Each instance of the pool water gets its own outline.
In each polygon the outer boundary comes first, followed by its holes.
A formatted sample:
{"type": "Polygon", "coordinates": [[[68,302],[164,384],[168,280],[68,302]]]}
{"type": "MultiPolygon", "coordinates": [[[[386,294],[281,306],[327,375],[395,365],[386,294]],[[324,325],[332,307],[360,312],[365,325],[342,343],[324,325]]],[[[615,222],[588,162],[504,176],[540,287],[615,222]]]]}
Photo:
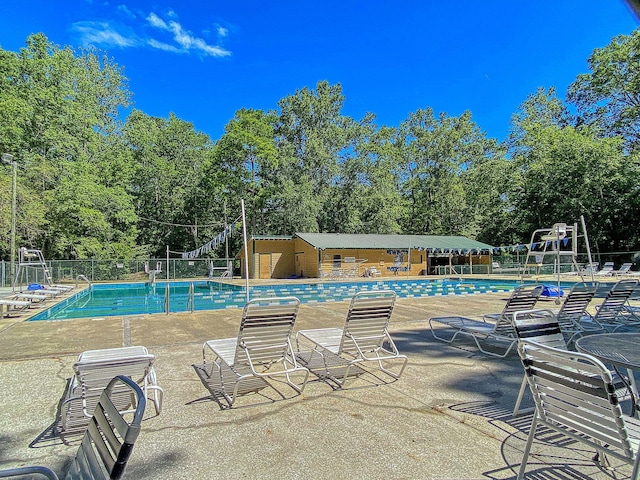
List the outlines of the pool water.
{"type": "MultiPolygon", "coordinates": [[[[446,295],[465,295],[492,292],[510,292],[519,282],[481,280],[447,279],[445,280],[392,280],[364,282],[329,282],[310,284],[287,284],[250,286],[250,298],[281,296],[297,296],[302,303],[339,301],[351,298],[355,294],[362,291],[393,290],[400,298],[446,295]]],[[[166,282],[158,282],[154,285],[142,283],[116,284],[97,284],[32,317],[30,321],[45,320],[62,320],[75,318],[132,315],[162,313],[166,311],[165,293],[166,289],[166,282]]],[[[244,286],[212,281],[201,281],[197,282],[170,282],[168,307],[170,312],[181,312],[222,309],[227,308],[242,308],[246,302],[246,291],[244,286]],[[193,283],[193,307],[189,292],[193,283]]]]}

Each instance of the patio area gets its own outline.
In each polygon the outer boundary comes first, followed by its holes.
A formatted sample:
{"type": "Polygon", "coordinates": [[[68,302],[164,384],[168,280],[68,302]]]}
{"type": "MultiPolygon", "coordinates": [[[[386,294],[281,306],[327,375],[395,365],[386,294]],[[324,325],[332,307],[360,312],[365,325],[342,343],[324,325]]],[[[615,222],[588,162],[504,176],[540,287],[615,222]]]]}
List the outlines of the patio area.
{"type": "MultiPolygon", "coordinates": [[[[61,437],[54,433],[57,409],[78,354],[85,350],[143,344],[155,355],[158,383],[164,390],[164,408],[159,416],[149,407],[124,478],[133,479],[187,479],[298,478],[501,479],[514,478],[521,459],[532,416],[526,415],[512,420],[511,413],[524,372],[516,353],[500,360],[480,354],[470,340],[451,346],[434,340],[427,325],[429,317],[456,314],[477,316],[503,309],[505,293],[479,295],[398,299],[391,321],[391,333],[399,350],[410,358],[406,370],[398,381],[371,370],[340,389],[313,376],[300,396],[287,386],[240,397],[231,409],[223,409],[203,384],[192,364],[201,363],[203,341],[237,335],[241,313],[239,309],[184,314],[111,317],[53,322],[24,322],[17,318],[0,321],[0,469],[30,464],[46,465],[61,474],[77,449],[80,437],[61,437]]],[[[628,478],[632,467],[615,463],[615,472],[601,469],[592,459],[594,452],[568,439],[540,431],[533,449],[526,478],[547,479],[593,479],[628,478]]],[[[349,302],[301,305],[295,330],[343,325],[349,302]]],[[[553,300],[540,301],[538,307],[554,308],[553,300]]]]}

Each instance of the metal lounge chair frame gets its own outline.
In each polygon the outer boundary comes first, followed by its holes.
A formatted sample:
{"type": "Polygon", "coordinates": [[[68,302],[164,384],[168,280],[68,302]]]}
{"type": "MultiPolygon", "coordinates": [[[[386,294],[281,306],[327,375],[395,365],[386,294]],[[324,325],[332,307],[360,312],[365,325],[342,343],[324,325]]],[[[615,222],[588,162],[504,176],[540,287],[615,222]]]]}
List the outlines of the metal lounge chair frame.
{"type": "Polygon", "coordinates": [[[514,290],[508,300],[501,314],[487,314],[480,320],[460,316],[434,317],[429,320],[431,332],[435,339],[451,344],[460,334],[472,337],[478,349],[485,354],[502,358],[506,357],[517,342],[517,338],[513,323],[513,316],[517,311],[532,310],[543,291],[543,285],[521,285],[514,290]],[[504,343],[508,343],[506,350],[501,354],[483,348],[481,342],[489,339],[497,340],[504,343]],[[437,334],[434,328],[434,322],[456,330],[454,334],[448,338],[437,334]],[[490,319],[496,321],[486,321],[490,319]]]}
{"type": "Polygon", "coordinates": [[[565,298],[562,305],[558,311],[554,313],[561,330],[565,337],[567,345],[571,345],[576,338],[585,334],[598,333],[604,333],[603,329],[596,325],[581,324],[580,320],[588,314],[587,309],[597,291],[599,284],[596,282],[582,282],[575,284],[565,298]]]}
{"type": "MultiPolygon", "coordinates": [[[[568,344],[565,333],[561,324],[558,320],[558,313],[545,309],[536,309],[536,310],[516,312],[514,315],[514,326],[518,339],[528,341],[563,350],[569,350],[568,344]]],[[[628,380],[623,378],[614,370],[611,373],[616,391],[618,397],[627,399],[632,394],[628,380]]],[[[527,385],[527,380],[525,375],[522,382],[512,415],[517,416],[520,411],[520,407],[527,385]]]]}
{"type": "Polygon", "coordinates": [[[233,405],[239,393],[247,391],[257,391],[269,384],[265,380],[271,377],[284,376],[287,384],[300,394],[304,390],[310,371],[297,363],[291,342],[291,338],[300,303],[297,297],[273,297],[254,299],[246,303],[242,315],[238,336],[234,338],[218,339],[205,342],[202,349],[203,361],[205,373],[210,377],[215,373],[219,375],[223,394],[229,405],[233,405]],[[299,386],[291,378],[291,374],[301,373],[305,376],[299,386]],[[207,356],[208,351],[214,354],[213,361],[208,361],[207,356]],[[229,376],[231,385],[227,385],[229,376]],[[252,381],[256,379],[263,380],[258,382],[252,381]]]}
{"type": "MultiPolygon", "coordinates": [[[[117,480],[122,478],[128,461],[132,452],[134,444],[141,430],[141,424],[146,404],[145,395],[137,384],[126,376],[117,376],[110,381],[102,392],[88,427],[86,430],[78,451],[67,472],[65,479],[70,480],[117,480]],[[129,390],[135,398],[136,408],[130,423],[125,420],[119,412],[112,399],[114,390],[124,388],[129,390]]],[[[0,478],[37,474],[43,475],[50,480],[58,480],[58,476],[49,468],[41,466],[29,466],[0,471],[0,478]]]]}
{"type": "Polygon", "coordinates": [[[32,304],[30,300],[4,299],[0,299],[0,319],[4,318],[5,315],[9,315],[12,313],[19,313],[24,311],[28,309],[32,304]]]}
{"type": "Polygon", "coordinates": [[[605,262],[605,263],[602,268],[602,269],[596,272],[595,273],[596,276],[609,276],[613,275],[615,263],[613,262],[605,262]]]}
{"type": "Polygon", "coordinates": [[[637,480],[639,476],[639,465],[640,453],[637,448],[640,443],[639,430],[640,422],[636,419],[623,415],[615,390],[610,372],[602,363],[592,356],[563,350],[523,340],[518,345],[518,352],[523,364],[536,407],[517,478],[521,480],[524,476],[532,444],[539,424],[585,444],[603,454],[598,458],[608,455],[633,465],[632,479],[637,480]]]}
{"type": "Polygon", "coordinates": [[[344,370],[340,378],[332,376],[333,380],[340,386],[344,386],[352,367],[367,362],[375,362],[380,370],[395,379],[400,378],[409,359],[404,355],[400,354],[388,331],[388,327],[396,299],[395,292],[387,290],[360,292],[353,296],[349,308],[343,328],[327,328],[300,330],[296,335],[297,350],[301,353],[301,339],[312,345],[308,361],[310,365],[314,355],[319,355],[326,372],[344,370]],[[385,362],[401,360],[402,364],[397,373],[385,367],[385,362]]]}
{"type": "MultiPolygon", "coordinates": [[[[149,353],[145,347],[141,346],[127,347],[86,351],[80,354],[73,367],[75,375],[70,379],[61,408],[61,431],[70,433],[79,429],[84,429],[104,388],[114,376],[120,375],[130,378],[142,387],[145,397],[151,399],[154,405],[156,414],[160,414],[162,409],[163,390],[157,383],[154,367],[155,355],[149,353]]],[[[121,390],[115,389],[113,399],[121,413],[128,413],[136,410],[137,406],[127,389],[121,390]]]]}
{"type": "Polygon", "coordinates": [[[623,263],[618,270],[614,270],[612,271],[612,275],[616,276],[623,275],[630,275],[634,272],[630,269],[633,265],[633,263],[623,263]]]}
{"type": "Polygon", "coordinates": [[[581,321],[581,325],[586,328],[606,330],[612,332],[623,326],[640,326],[640,320],[633,308],[628,306],[628,301],[640,282],[636,279],[627,279],[619,280],[611,289],[610,289],[602,303],[596,307],[596,313],[593,315],[585,315],[581,321]]]}

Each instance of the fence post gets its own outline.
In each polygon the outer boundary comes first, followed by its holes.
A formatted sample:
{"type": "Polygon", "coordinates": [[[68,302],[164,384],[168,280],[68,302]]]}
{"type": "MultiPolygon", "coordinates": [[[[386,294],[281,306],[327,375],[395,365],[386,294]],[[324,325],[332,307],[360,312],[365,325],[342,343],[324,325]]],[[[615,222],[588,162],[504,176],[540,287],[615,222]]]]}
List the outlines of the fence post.
{"type": "Polygon", "coordinates": [[[168,315],[170,312],[170,286],[169,281],[167,281],[165,289],[165,303],[164,301],[165,313],[168,315]]]}
{"type": "Polygon", "coordinates": [[[194,313],[195,307],[195,303],[194,284],[195,283],[191,282],[189,287],[188,302],[188,308],[190,309],[190,313],[194,313]]]}

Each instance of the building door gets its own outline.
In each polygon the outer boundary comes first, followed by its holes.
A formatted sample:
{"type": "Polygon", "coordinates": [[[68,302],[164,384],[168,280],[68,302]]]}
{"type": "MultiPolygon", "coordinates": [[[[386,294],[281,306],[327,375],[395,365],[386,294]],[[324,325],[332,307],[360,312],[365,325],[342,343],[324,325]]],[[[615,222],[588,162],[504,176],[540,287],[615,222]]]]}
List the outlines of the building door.
{"type": "Polygon", "coordinates": [[[300,277],[304,277],[304,273],[305,259],[304,253],[296,253],[295,256],[295,271],[296,275],[300,277]]]}
{"type": "Polygon", "coordinates": [[[259,279],[270,279],[272,274],[271,257],[271,253],[260,253],[259,258],[259,279]]]}

